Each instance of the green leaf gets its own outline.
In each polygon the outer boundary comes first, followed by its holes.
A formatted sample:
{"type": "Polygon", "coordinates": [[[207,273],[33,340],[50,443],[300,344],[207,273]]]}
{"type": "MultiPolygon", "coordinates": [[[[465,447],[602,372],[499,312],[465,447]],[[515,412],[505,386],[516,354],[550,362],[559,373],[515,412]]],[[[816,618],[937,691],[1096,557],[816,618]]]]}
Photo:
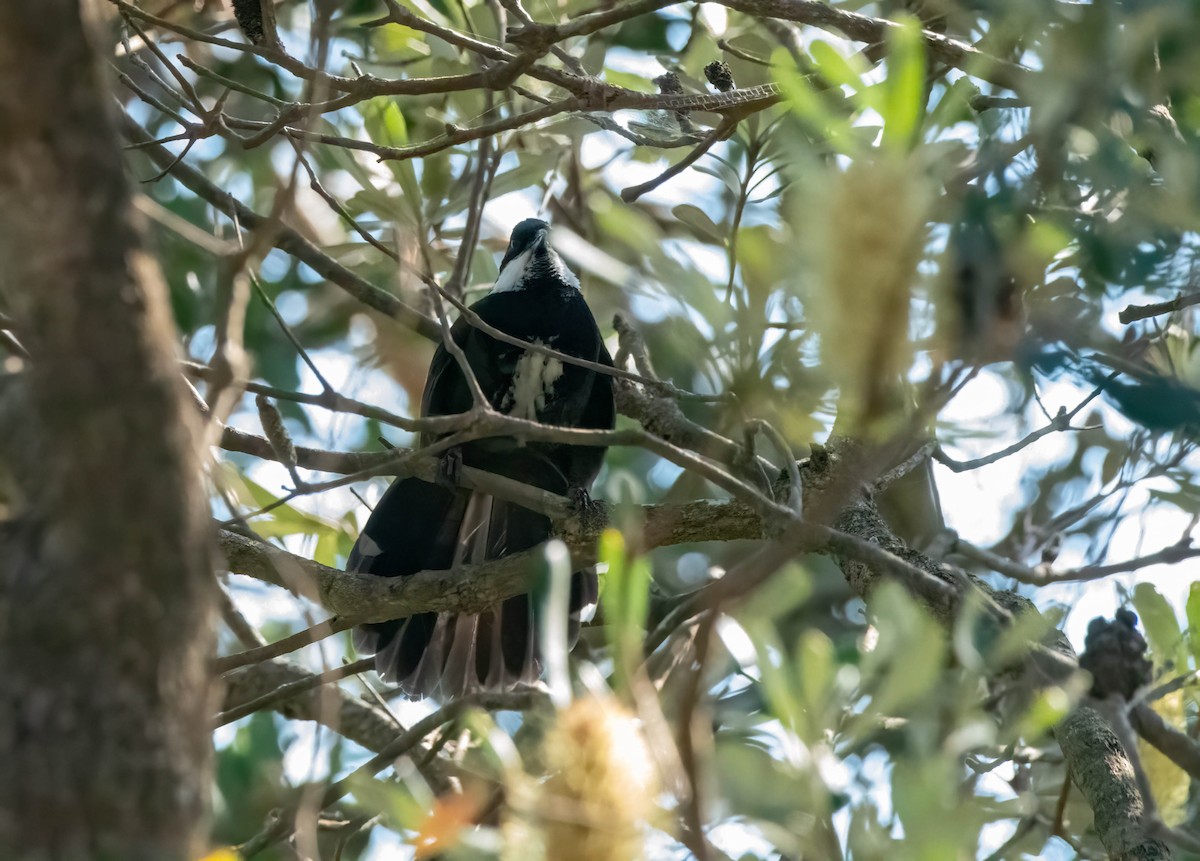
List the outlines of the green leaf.
{"type": "Polygon", "coordinates": [[[1020,721],[1016,736],[1021,738],[1034,739],[1042,737],[1061,721],[1073,705],[1074,695],[1062,687],[1050,686],[1040,690],[1027,711],[1020,721]]]}
{"type": "Polygon", "coordinates": [[[433,801],[432,794],[419,793],[422,797],[418,798],[413,790],[420,786],[411,779],[400,782],[387,782],[371,777],[356,777],[351,780],[350,790],[358,801],[368,810],[381,814],[385,820],[394,827],[405,829],[417,829],[427,817],[429,808],[433,801]]]}
{"type": "Polygon", "coordinates": [[[546,681],[555,707],[565,708],[571,701],[571,689],[568,668],[568,654],[570,649],[567,626],[572,575],[572,569],[569,551],[564,543],[556,539],[545,545],[538,583],[533,595],[542,612],[542,622],[538,627],[546,681]]]}
{"type": "Polygon", "coordinates": [[[692,228],[696,238],[722,244],[725,240],[725,232],[713,222],[711,218],[697,206],[690,204],[680,204],[673,208],[672,213],[677,219],[692,228]]]}
{"type": "Polygon", "coordinates": [[[850,123],[844,118],[834,113],[805,77],[798,71],[791,55],[784,49],[780,48],[772,56],[772,72],[793,114],[812,129],[827,139],[839,152],[848,153],[855,151],[859,146],[850,123]]]}
{"type": "MultiPolygon", "coordinates": [[[[373,142],[382,146],[403,148],[410,143],[406,120],[397,104],[389,100],[371,100],[363,110],[364,125],[373,142]]],[[[399,184],[412,216],[416,217],[420,212],[422,197],[411,160],[406,159],[389,159],[386,163],[399,184]]]]}
{"type": "MultiPolygon", "coordinates": [[[[511,192],[539,186],[554,165],[557,156],[552,153],[542,155],[520,155],[518,166],[498,174],[491,184],[490,194],[492,200],[511,192]]],[[[430,214],[430,221],[437,221],[462,212],[467,205],[472,188],[470,183],[460,182],[447,199],[430,214]]]]}
{"type": "Polygon", "coordinates": [[[797,650],[795,666],[799,689],[805,710],[805,740],[811,743],[819,740],[825,728],[825,717],[831,703],[835,701],[834,684],[837,669],[834,646],[828,636],[816,629],[808,629],[802,634],[797,650]]]}
{"type": "Polygon", "coordinates": [[[765,749],[750,739],[739,739],[723,736],[717,744],[714,760],[717,781],[725,801],[736,815],[757,817],[770,821],[785,821],[799,809],[812,815],[814,802],[820,804],[828,799],[815,799],[810,782],[785,762],[778,761],[765,749]]]}
{"type": "Polygon", "coordinates": [[[864,82],[871,69],[859,53],[844,55],[829,43],[815,39],[808,47],[817,72],[830,83],[839,87],[847,87],[853,91],[852,100],[859,109],[869,108],[881,112],[881,104],[875,88],[864,82]]]}
{"type": "Polygon", "coordinates": [[[743,628],[754,644],[758,657],[757,664],[763,692],[772,714],[794,732],[804,725],[804,717],[800,693],[796,686],[794,677],[784,670],[789,658],[773,626],[763,621],[743,622],[743,628]]]}
{"type": "Polygon", "coordinates": [[[699,163],[692,168],[696,171],[713,177],[719,180],[730,191],[735,194],[739,194],[741,189],[741,183],[740,178],[722,163],[718,162],[715,167],[710,167],[699,163]]]}
{"type": "Polygon", "coordinates": [[[905,153],[913,147],[925,108],[925,87],[926,69],[924,45],[920,22],[911,16],[901,16],[897,26],[890,31],[888,41],[888,72],[884,85],[883,107],[880,112],[884,119],[884,145],[905,153]]]}
{"type": "Polygon", "coordinates": [[[615,658],[614,672],[618,689],[627,685],[632,672],[641,662],[644,627],[649,603],[650,565],[644,558],[631,558],[621,532],[608,528],[600,537],[599,559],[607,567],[604,580],[604,609],[610,642],[615,658]]]}
{"type": "Polygon", "coordinates": [[[1186,616],[1188,624],[1189,642],[1190,651],[1198,667],[1200,667],[1200,582],[1195,582],[1191,584],[1186,602],[1186,616]]]}
{"type": "Polygon", "coordinates": [[[1170,604],[1151,583],[1143,582],[1136,585],[1132,594],[1132,601],[1138,613],[1143,630],[1150,645],[1155,663],[1158,668],[1169,662],[1177,662],[1181,656],[1180,651],[1183,644],[1183,633],[1180,629],[1178,619],[1170,604]]]}
{"type": "Polygon", "coordinates": [[[885,582],[872,594],[870,605],[875,614],[879,636],[875,648],[863,656],[864,677],[872,680],[874,689],[871,706],[872,712],[884,716],[896,714],[917,703],[930,693],[944,672],[944,661],[947,648],[946,636],[934,620],[897,583],[885,582]]]}
{"type": "Polygon", "coordinates": [[[955,81],[943,90],[941,97],[929,118],[929,126],[934,129],[942,129],[947,128],[959,122],[974,122],[975,116],[970,101],[981,93],[971,78],[965,76],[955,81]]]}

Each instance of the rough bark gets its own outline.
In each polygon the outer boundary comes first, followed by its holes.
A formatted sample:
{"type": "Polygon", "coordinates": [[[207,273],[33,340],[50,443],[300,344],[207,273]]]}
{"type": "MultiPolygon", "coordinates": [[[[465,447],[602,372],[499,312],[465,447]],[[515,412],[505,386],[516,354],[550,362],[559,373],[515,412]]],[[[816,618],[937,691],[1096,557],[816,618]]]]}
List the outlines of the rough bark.
{"type": "MultiPolygon", "coordinates": [[[[1092,808],[1096,830],[1111,859],[1118,861],[1168,861],[1173,856],[1168,846],[1156,837],[1143,819],[1144,806],[1131,763],[1116,733],[1105,718],[1083,703],[1068,713],[1053,730],[1076,784],[1092,808]]],[[[947,578],[946,568],[937,561],[906,546],[887,525],[870,495],[857,495],[839,514],[836,525],[840,530],[865,539],[936,578],[947,578]]],[[[1047,685],[1064,684],[1078,668],[1075,652],[1061,631],[1052,630],[1020,666],[1013,667],[1005,682],[1028,697],[1032,691],[1047,685]]],[[[994,590],[978,579],[968,576],[951,580],[961,601],[970,588],[1014,618],[1039,612],[1033,602],[1015,593],[994,590]]],[[[834,553],[851,587],[860,595],[867,596],[884,574],[882,569],[845,554],[834,553]]],[[[934,600],[917,591],[934,617],[946,625],[954,624],[960,603],[934,600]]],[[[854,453],[857,449],[852,442],[831,446],[854,453]]]]}
{"type": "Polygon", "coordinates": [[[1110,857],[1116,861],[1167,861],[1173,856],[1166,844],[1149,833],[1143,818],[1145,807],[1132,766],[1119,739],[1105,718],[1095,709],[1081,704],[1055,728],[1055,735],[1071,768],[1072,777],[1092,809],[1096,830],[1110,857]]]}
{"type": "Polygon", "coordinates": [[[0,829],[0,857],[28,861],[194,859],[203,847],[205,803],[210,791],[208,721],[214,706],[207,663],[211,653],[215,592],[196,436],[185,412],[165,287],[136,230],[103,68],[77,0],[13,0],[0,4],[0,292],[31,356],[22,383],[27,395],[22,419],[38,449],[1,452],[12,471],[29,479],[0,524],[0,829]]]}

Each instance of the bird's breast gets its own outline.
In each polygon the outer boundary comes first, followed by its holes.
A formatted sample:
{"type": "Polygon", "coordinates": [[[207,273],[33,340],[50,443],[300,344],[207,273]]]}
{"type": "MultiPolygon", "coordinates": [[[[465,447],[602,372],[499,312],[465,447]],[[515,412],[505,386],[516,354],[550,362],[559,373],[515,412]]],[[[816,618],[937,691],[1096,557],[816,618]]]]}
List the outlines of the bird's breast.
{"type": "MultiPolygon", "coordinates": [[[[525,350],[516,362],[510,387],[502,399],[501,410],[515,417],[536,421],[554,396],[555,385],[562,376],[565,369],[561,360],[536,350],[525,350]]],[[[534,340],[534,345],[545,346],[541,340],[534,340]]]]}

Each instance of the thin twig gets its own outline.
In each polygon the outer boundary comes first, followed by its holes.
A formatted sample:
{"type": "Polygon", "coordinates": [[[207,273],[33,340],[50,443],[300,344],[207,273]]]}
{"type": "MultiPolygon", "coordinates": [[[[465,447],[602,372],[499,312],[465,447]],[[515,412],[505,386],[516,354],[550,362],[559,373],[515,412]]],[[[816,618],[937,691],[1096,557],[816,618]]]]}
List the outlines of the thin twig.
{"type": "Polygon", "coordinates": [[[644,183],[624,188],[620,193],[622,200],[629,204],[643,195],[657,188],[689,167],[707,152],[714,144],[728,136],[737,125],[737,119],[722,118],[721,122],[689,153],[677,163],[669,167],[658,176],[644,183]]]}
{"type": "Polygon", "coordinates": [[[1200,291],[1188,294],[1179,293],[1175,299],[1162,302],[1144,305],[1129,305],[1119,313],[1118,318],[1121,323],[1128,324],[1136,321],[1179,311],[1185,308],[1200,304],[1200,291]]]}
{"type": "Polygon", "coordinates": [[[214,719],[212,725],[215,728],[228,724],[294,696],[324,685],[329,684],[370,669],[374,666],[374,657],[363,659],[299,680],[282,685],[274,690],[234,707],[221,712],[214,719]]]}
{"type": "Polygon", "coordinates": [[[267,295],[258,278],[252,272],[249,277],[252,285],[257,295],[276,321],[287,338],[296,350],[301,359],[314,375],[326,395],[334,394],[334,389],[317,367],[291,328],[282,317],[274,301],[267,295]]]}
{"type": "Polygon", "coordinates": [[[557,359],[565,363],[588,369],[601,374],[638,383],[656,392],[679,398],[710,399],[710,396],[699,395],[679,388],[656,377],[630,372],[621,368],[596,362],[562,352],[542,344],[530,342],[504,332],[489,324],[461,300],[433,284],[439,294],[453,305],[469,325],[499,341],[557,359]]]}
{"type": "MultiPolygon", "coordinates": [[[[443,289],[451,295],[461,296],[470,276],[472,262],[481,227],[483,210],[491,183],[502,156],[500,152],[493,154],[492,139],[490,134],[481,138],[476,157],[476,167],[467,214],[467,219],[452,272],[443,289]]],[[[485,113],[491,112],[494,105],[494,96],[490,91],[485,94],[485,113]]]]}
{"type": "MultiPolygon", "coordinates": [[[[452,701],[418,722],[364,764],[346,776],[329,785],[320,800],[320,809],[327,808],[352,790],[356,782],[371,777],[417,746],[428,735],[443,725],[457,719],[468,707],[477,707],[485,709],[519,711],[530,707],[543,695],[534,691],[519,691],[505,694],[488,693],[472,694],[452,701]]],[[[243,858],[249,858],[288,836],[294,827],[295,810],[280,814],[273,823],[238,849],[243,858]]]]}
{"type": "Polygon", "coordinates": [[[801,515],[803,508],[803,485],[799,470],[798,463],[790,445],[780,431],[768,422],[761,419],[756,419],[748,422],[747,427],[751,433],[762,432],[769,438],[780,456],[785,460],[785,466],[789,479],[788,504],[797,515],[801,515]]]}
{"type": "MultiPolygon", "coordinates": [[[[1069,411],[1062,407],[1048,424],[1032,432],[1022,439],[992,454],[968,461],[958,461],[950,457],[940,446],[934,449],[933,456],[940,463],[957,473],[968,471],[995,463],[1020,451],[1033,443],[1050,434],[1062,431],[1079,431],[1095,429],[1090,427],[1078,428],[1071,426],[1071,421],[1089,404],[1104,391],[1104,384],[1095,387],[1078,405],[1069,411]]],[[[1104,380],[1105,384],[1119,375],[1120,371],[1114,371],[1104,380]]]]}
{"type": "Polygon", "coordinates": [[[219,605],[223,621],[244,647],[249,649],[260,648],[267,644],[237,608],[227,589],[222,585],[219,589],[219,605]]]}
{"type": "MultiPolygon", "coordinates": [[[[291,228],[282,225],[272,235],[274,246],[296,258],[364,304],[408,326],[423,336],[435,341],[441,336],[436,322],[407,305],[393,295],[375,286],[333,259],[291,228]]],[[[136,143],[148,144],[142,149],[158,164],[169,168],[169,173],[195,194],[247,228],[254,229],[267,221],[266,217],[255,212],[215,185],[198,171],[180,161],[167,148],[149,144],[153,136],[125,114],[123,118],[125,136],[136,143]]]]}
{"type": "MultiPolygon", "coordinates": [[[[458,429],[459,422],[443,416],[408,418],[339,394],[331,389],[319,394],[312,394],[287,390],[254,381],[247,381],[244,388],[249,393],[318,407],[331,411],[357,415],[412,432],[442,432],[458,429]]],[[[215,371],[203,363],[184,361],[180,363],[187,374],[198,379],[207,380],[215,371]]]]}
{"type": "MultiPolygon", "coordinates": [[[[310,187],[314,191],[366,242],[398,263],[401,262],[399,254],[392,248],[375,237],[354,218],[340,201],[329,192],[320,182],[314,170],[306,159],[302,159],[301,163],[308,174],[310,187]]],[[[292,139],[292,145],[298,148],[298,143],[292,139]]]]}
{"type": "Polygon", "coordinates": [[[213,667],[215,672],[223,673],[236,668],[278,657],[295,651],[317,641],[349,629],[354,623],[335,617],[269,644],[219,658],[214,661],[213,667]]]}
{"type": "Polygon", "coordinates": [[[1175,563],[1200,556],[1200,548],[1183,543],[1172,545],[1153,553],[1105,565],[1093,565],[1061,571],[1052,571],[1047,565],[1031,568],[965,541],[959,538],[954,547],[955,552],[984,565],[992,570],[1026,584],[1040,586],[1063,582],[1081,582],[1101,579],[1115,574],[1138,571],[1154,565],[1175,563]]]}

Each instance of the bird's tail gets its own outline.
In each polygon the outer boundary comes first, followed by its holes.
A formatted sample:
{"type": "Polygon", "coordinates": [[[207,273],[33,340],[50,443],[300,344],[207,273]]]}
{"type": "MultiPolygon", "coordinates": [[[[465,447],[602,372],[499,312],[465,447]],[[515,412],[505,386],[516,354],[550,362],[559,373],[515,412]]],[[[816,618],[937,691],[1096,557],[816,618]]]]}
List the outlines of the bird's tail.
{"type": "MultiPolygon", "coordinates": [[[[363,625],[354,630],[354,646],[362,654],[374,654],[377,672],[411,698],[429,697],[446,698],[477,690],[503,690],[536,681],[542,669],[538,637],[538,608],[529,595],[518,595],[478,614],[422,613],[401,620],[363,625]]],[[[347,570],[390,576],[406,576],[422,570],[442,569],[494,559],[534,547],[551,536],[550,519],[510,502],[465,490],[448,488],[411,478],[395,482],[377,506],[349,558],[347,570]]],[[[595,605],[599,589],[594,569],[573,573],[569,604],[569,646],[574,644],[584,617],[595,605]]],[[[545,489],[566,492],[556,471],[547,463],[535,483],[545,489]]]]}

